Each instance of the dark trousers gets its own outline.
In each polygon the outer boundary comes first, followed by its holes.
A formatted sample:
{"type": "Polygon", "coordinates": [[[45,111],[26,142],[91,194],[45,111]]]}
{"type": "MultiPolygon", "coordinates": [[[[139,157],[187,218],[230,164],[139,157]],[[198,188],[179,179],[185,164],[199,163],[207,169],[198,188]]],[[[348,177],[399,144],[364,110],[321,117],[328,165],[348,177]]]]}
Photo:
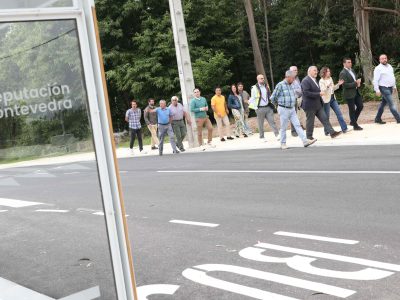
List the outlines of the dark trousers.
{"type": "Polygon", "coordinates": [[[139,150],[142,151],[143,149],[143,144],[142,137],[141,128],[137,129],[132,129],[131,127],[130,132],[130,149],[132,149],[134,145],[136,135],[138,140],[139,146],[139,150]]]}
{"type": "Polygon", "coordinates": [[[350,99],[346,99],[349,109],[350,125],[355,126],[357,123],[357,121],[361,112],[363,108],[363,101],[361,96],[357,90],[355,97],[350,99]]]}
{"type": "Polygon", "coordinates": [[[311,139],[313,136],[315,117],[317,117],[322,124],[323,124],[325,132],[331,133],[335,132],[331,125],[328,119],[322,106],[317,110],[306,110],[306,134],[308,139],[311,139]]]}

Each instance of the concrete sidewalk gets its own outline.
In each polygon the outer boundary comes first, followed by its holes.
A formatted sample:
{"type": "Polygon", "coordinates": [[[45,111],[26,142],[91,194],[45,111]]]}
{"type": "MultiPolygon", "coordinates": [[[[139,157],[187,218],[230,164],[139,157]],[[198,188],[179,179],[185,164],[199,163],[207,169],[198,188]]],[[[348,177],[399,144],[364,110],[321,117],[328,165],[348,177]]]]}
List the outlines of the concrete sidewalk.
{"type": "MultiPolygon", "coordinates": [[[[354,131],[350,125],[351,130],[345,134],[341,134],[337,138],[333,139],[329,136],[325,136],[323,128],[315,128],[313,136],[317,139],[316,143],[309,147],[338,146],[365,145],[377,145],[400,144],[400,124],[392,122],[384,125],[374,124],[368,124],[360,125],[365,129],[361,131],[354,131]]],[[[257,149],[269,149],[280,148],[280,143],[273,134],[272,132],[266,132],[265,135],[267,142],[265,142],[258,137],[258,132],[246,138],[236,138],[230,141],[221,142],[219,138],[213,138],[214,148],[207,147],[205,151],[209,152],[218,151],[227,151],[257,149]]],[[[134,149],[134,155],[130,155],[130,150],[126,148],[121,148],[116,151],[119,158],[126,157],[139,157],[153,155],[158,155],[158,150],[150,150],[150,146],[144,148],[147,154],[140,153],[138,149],[134,149]]],[[[290,130],[287,130],[287,143],[288,148],[303,147],[302,141],[297,137],[292,137],[290,130]]],[[[203,152],[201,148],[197,148],[189,149],[187,142],[183,142],[187,150],[182,155],[186,153],[203,152]]],[[[172,149],[169,143],[164,145],[164,154],[172,154],[172,149]]],[[[340,131],[340,127],[333,127],[337,130],[340,131]]]]}
{"type": "MultiPolygon", "coordinates": [[[[317,138],[317,142],[310,147],[344,146],[361,145],[381,145],[400,144],[400,124],[392,122],[384,125],[374,124],[368,124],[360,125],[365,129],[362,131],[350,131],[334,139],[324,135],[323,128],[315,128],[313,137],[317,138]]],[[[271,132],[266,132],[265,135],[267,142],[260,140],[257,133],[245,138],[236,138],[230,141],[222,142],[217,138],[213,139],[214,148],[207,147],[206,150],[199,148],[189,149],[187,142],[184,142],[186,148],[186,152],[177,155],[186,155],[186,153],[225,151],[257,149],[275,149],[280,148],[280,143],[271,132]]],[[[81,161],[93,161],[95,157],[94,153],[81,153],[55,157],[45,158],[34,160],[0,165],[0,169],[16,167],[35,166],[54,164],[78,162],[81,161]]],[[[137,147],[134,148],[134,154],[132,155],[129,148],[117,148],[117,158],[132,158],[158,155],[158,150],[151,150],[149,145],[144,147],[146,154],[140,153],[137,147]]],[[[304,148],[300,138],[291,136],[290,129],[287,132],[287,143],[288,149],[297,147],[304,148]]],[[[164,155],[168,157],[168,153],[172,155],[172,147],[168,144],[164,144],[164,155]]],[[[341,130],[338,126],[334,130],[341,130]]]]}

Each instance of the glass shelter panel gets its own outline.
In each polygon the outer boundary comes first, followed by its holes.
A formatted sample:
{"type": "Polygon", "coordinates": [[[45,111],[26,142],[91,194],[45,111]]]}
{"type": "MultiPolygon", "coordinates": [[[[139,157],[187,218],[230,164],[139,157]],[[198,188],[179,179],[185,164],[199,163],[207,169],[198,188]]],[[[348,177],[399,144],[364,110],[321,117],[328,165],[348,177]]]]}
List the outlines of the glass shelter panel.
{"type": "Polygon", "coordinates": [[[0,0],[0,9],[14,9],[35,8],[57,7],[72,7],[73,5],[73,0],[0,0]]]}
{"type": "MultiPolygon", "coordinates": [[[[117,299],[97,165],[95,158],[86,86],[76,20],[72,19],[5,23],[0,23],[0,232],[0,299],[61,299],[76,293],[84,295],[73,299],[117,299]]],[[[16,1],[26,3],[35,1],[16,1]]]]}

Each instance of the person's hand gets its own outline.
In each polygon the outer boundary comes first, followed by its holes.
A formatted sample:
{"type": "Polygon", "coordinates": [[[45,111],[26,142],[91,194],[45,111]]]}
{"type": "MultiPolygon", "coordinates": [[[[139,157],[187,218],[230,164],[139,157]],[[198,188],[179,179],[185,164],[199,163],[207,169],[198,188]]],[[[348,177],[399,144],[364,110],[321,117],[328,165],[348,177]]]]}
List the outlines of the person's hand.
{"type": "Polygon", "coordinates": [[[205,108],[204,106],[204,111],[208,111],[208,106],[206,106],[205,108]]]}
{"type": "Polygon", "coordinates": [[[223,116],[219,113],[217,113],[218,117],[222,118],[221,117],[223,116]]]}
{"type": "Polygon", "coordinates": [[[338,84],[339,86],[343,84],[344,82],[343,78],[342,80],[341,78],[338,82],[338,84]]]}
{"type": "Polygon", "coordinates": [[[356,80],[357,86],[358,87],[362,86],[361,85],[361,79],[358,79],[356,80]]]}
{"type": "Polygon", "coordinates": [[[191,120],[187,120],[187,123],[190,127],[192,124],[191,120]]]}
{"type": "Polygon", "coordinates": [[[321,91],[320,94],[320,96],[324,96],[325,93],[321,91]]]}
{"type": "Polygon", "coordinates": [[[381,92],[379,91],[377,91],[376,94],[378,97],[381,97],[381,92]]]}

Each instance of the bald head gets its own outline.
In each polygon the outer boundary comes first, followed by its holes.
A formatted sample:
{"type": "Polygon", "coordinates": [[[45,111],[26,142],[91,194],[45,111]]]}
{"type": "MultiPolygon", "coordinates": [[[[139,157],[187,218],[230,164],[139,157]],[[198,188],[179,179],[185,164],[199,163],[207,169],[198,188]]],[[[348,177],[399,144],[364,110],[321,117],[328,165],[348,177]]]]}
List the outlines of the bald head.
{"type": "Polygon", "coordinates": [[[257,80],[258,84],[265,84],[265,80],[264,75],[260,74],[258,75],[257,76],[257,80]]]}
{"type": "Polygon", "coordinates": [[[308,69],[308,76],[313,77],[311,78],[316,78],[318,74],[318,70],[316,66],[310,66],[308,69]]]}
{"type": "Polygon", "coordinates": [[[297,66],[292,66],[288,69],[293,72],[295,77],[297,77],[298,74],[298,70],[297,66]]]}

